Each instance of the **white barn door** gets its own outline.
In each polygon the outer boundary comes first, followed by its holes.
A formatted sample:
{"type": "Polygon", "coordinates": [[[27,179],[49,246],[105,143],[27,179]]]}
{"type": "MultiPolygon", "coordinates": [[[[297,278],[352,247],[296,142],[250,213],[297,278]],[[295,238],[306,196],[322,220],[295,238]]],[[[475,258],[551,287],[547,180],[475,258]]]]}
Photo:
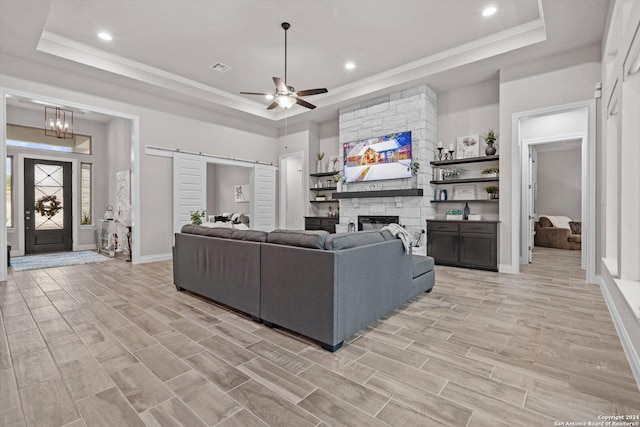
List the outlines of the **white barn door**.
{"type": "Polygon", "coordinates": [[[259,164],[255,164],[252,176],[251,193],[251,208],[250,227],[255,230],[270,231],[276,228],[276,186],[275,167],[259,164]]]}
{"type": "Polygon", "coordinates": [[[206,209],[206,162],[204,158],[200,156],[180,153],[173,154],[173,228],[175,233],[180,232],[183,225],[191,223],[190,214],[193,211],[206,209]]]}

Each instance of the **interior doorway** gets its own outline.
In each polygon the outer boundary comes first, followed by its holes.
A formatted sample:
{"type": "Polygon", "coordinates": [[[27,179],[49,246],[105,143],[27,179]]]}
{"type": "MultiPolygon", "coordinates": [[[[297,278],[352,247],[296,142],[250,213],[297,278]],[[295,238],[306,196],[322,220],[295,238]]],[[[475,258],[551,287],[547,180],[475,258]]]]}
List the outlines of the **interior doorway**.
{"type": "Polygon", "coordinates": [[[595,178],[596,108],[594,99],[560,106],[555,106],[513,114],[512,119],[513,138],[516,142],[513,146],[512,180],[511,209],[511,272],[516,273],[520,272],[520,264],[528,264],[530,254],[529,249],[531,236],[530,227],[531,222],[530,195],[529,189],[530,181],[530,146],[561,141],[579,140],[581,145],[580,155],[581,161],[581,206],[582,224],[581,245],[582,249],[580,258],[582,269],[586,270],[586,280],[590,283],[596,283],[595,269],[596,265],[595,191],[596,187],[595,178]]]}
{"type": "Polygon", "coordinates": [[[305,202],[305,195],[307,190],[304,185],[305,181],[304,164],[304,152],[301,151],[280,156],[280,191],[279,224],[279,228],[299,230],[304,229],[305,202]]]}
{"type": "Polygon", "coordinates": [[[560,141],[547,141],[536,144],[529,144],[529,171],[528,199],[529,221],[528,262],[540,261],[540,257],[535,257],[533,252],[537,249],[539,253],[541,247],[571,251],[576,251],[573,255],[580,259],[581,245],[581,226],[583,214],[582,191],[582,139],[573,139],[560,141]]]}
{"type": "Polygon", "coordinates": [[[56,161],[24,158],[24,198],[25,254],[51,252],[72,251],[72,163],[56,161]]]}

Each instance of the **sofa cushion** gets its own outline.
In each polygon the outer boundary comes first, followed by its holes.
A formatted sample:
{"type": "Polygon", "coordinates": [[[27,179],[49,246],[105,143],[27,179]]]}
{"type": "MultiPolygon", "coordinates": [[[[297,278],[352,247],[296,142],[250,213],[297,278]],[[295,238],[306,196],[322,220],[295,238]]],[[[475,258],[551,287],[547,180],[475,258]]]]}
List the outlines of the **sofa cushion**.
{"type": "Polygon", "coordinates": [[[377,231],[360,231],[362,232],[332,234],[327,238],[324,247],[327,250],[340,250],[384,242],[385,238],[381,232],[377,231]]]}
{"type": "Polygon", "coordinates": [[[181,232],[184,233],[189,234],[204,235],[209,228],[203,226],[190,224],[186,224],[182,227],[181,232]]]}
{"type": "Polygon", "coordinates": [[[255,230],[239,230],[235,229],[229,231],[232,231],[231,235],[231,239],[238,240],[258,242],[262,242],[263,243],[267,241],[267,233],[263,231],[255,230]]]}
{"type": "Polygon", "coordinates": [[[541,216],[539,219],[538,224],[539,222],[540,227],[553,227],[553,225],[550,220],[546,217],[545,216],[541,216]]]}
{"type": "Polygon", "coordinates": [[[214,228],[208,228],[205,233],[206,236],[224,238],[231,238],[231,237],[233,230],[229,228],[221,228],[218,227],[214,228]]]}
{"type": "Polygon", "coordinates": [[[399,237],[393,235],[389,230],[381,230],[380,233],[385,241],[398,239],[397,238],[399,237]]]}
{"type": "Polygon", "coordinates": [[[571,221],[569,223],[570,230],[571,228],[571,233],[575,235],[581,235],[581,222],[571,221]]]}
{"type": "Polygon", "coordinates": [[[567,239],[569,242],[580,243],[581,243],[581,235],[571,234],[567,239]]]}
{"type": "Polygon", "coordinates": [[[413,266],[412,271],[412,278],[418,277],[434,269],[434,258],[428,256],[412,255],[412,262],[413,266]]]}
{"type": "Polygon", "coordinates": [[[267,234],[267,242],[270,243],[308,248],[317,249],[323,249],[324,247],[325,241],[329,235],[328,231],[320,230],[284,230],[278,229],[267,234]]]}

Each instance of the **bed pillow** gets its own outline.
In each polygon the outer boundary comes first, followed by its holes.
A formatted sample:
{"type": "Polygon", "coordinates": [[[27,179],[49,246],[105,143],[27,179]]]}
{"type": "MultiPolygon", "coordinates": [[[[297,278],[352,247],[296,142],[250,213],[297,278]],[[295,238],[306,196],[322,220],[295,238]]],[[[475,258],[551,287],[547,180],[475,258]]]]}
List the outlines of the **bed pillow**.
{"type": "Polygon", "coordinates": [[[539,216],[539,223],[540,227],[553,227],[553,225],[549,219],[545,216],[541,216],[540,218],[539,216]]]}

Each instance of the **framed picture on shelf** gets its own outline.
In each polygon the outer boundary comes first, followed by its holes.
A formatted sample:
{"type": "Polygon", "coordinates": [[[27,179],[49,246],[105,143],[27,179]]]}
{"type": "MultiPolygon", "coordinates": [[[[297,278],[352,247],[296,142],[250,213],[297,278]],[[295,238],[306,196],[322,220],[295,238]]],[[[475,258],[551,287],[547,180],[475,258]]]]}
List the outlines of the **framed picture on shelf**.
{"type": "Polygon", "coordinates": [[[480,139],[479,134],[475,134],[459,137],[457,139],[457,143],[456,158],[459,159],[478,157],[480,152],[480,139]]]}
{"type": "Polygon", "coordinates": [[[453,200],[476,200],[477,197],[476,192],[476,185],[457,185],[453,187],[453,200]]]}

